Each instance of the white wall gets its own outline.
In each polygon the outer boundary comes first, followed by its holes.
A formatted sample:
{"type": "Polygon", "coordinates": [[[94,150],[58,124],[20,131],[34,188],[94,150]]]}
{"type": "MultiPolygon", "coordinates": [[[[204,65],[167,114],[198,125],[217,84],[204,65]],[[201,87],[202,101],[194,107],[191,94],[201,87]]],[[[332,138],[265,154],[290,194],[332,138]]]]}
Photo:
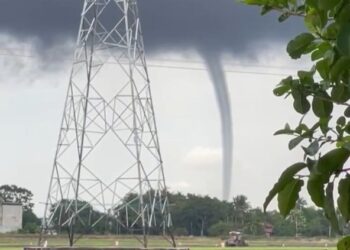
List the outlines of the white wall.
{"type": "Polygon", "coordinates": [[[3,233],[15,231],[22,228],[22,218],[23,214],[22,207],[21,205],[14,205],[2,204],[4,205],[0,205],[0,233],[3,233]]]}

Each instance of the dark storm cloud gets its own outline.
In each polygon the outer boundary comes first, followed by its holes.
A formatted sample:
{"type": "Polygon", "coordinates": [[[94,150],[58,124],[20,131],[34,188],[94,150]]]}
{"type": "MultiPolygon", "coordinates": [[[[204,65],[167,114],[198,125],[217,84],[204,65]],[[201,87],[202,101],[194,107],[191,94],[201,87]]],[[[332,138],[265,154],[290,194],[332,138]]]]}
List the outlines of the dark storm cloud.
{"type": "MultiPolygon", "coordinates": [[[[229,198],[232,168],[233,136],[230,98],[224,72],[220,60],[220,53],[227,52],[241,56],[253,56],[263,48],[252,48],[253,45],[261,47],[263,43],[258,44],[260,40],[283,41],[290,39],[293,35],[301,30],[302,25],[297,22],[287,22],[279,25],[274,15],[261,17],[257,8],[250,7],[237,3],[232,0],[139,0],[139,6],[145,44],[148,54],[160,50],[171,50],[196,49],[205,62],[212,81],[221,116],[221,121],[223,157],[223,194],[225,199],[229,198]]],[[[77,35],[82,4],[82,0],[0,0],[0,32],[11,34],[21,39],[35,38],[37,51],[47,60],[42,60],[44,67],[48,67],[54,62],[61,61],[56,58],[64,54],[59,49],[45,53],[49,49],[69,39],[73,40],[77,35]],[[50,60],[46,55],[51,55],[55,60],[50,60]]],[[[66,46],[62,46],[66,49],[73,49],[66,46]]],[[[54,68],[58,63],[53,63],[54,68]]]]}
{"type": "MultiPolygon", "coordinates": [[[[198,48],[202,50],[212,50],[220,52],[224,51],[236,53],[245,52],[250,45],[260,40],[286,40],[290,38],[302,28],[299,22],[288,22],[281,24],[276,21],[276,16],[272,15],[261,17],[257,8],[245,6],[232,0],[139,0],[139,6],[142,22],[146,48],[148,52],[160,49],[193,48],[198,48]]],[[[64,39],[75,39],[78,28],[82,4],[82,0],[0,0],[0,32],[6,32],[21,38],[36,37],[40,48],[47,48],[64,39]]]]}

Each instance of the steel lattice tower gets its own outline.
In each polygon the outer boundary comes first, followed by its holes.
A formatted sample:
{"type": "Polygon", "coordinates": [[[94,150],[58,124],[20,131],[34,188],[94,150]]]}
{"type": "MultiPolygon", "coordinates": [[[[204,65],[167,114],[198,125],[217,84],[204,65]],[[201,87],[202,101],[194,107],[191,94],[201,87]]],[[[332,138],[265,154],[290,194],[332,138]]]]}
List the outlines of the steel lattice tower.
{"type": "Polygon", "coordinates": [[[150,87],[144,51],[144,47],[136,0],[85,0],[81,17],[81,21],[60,131],[53,167],[43,223],[41,242],[45,234],[63,229],[68,231],[70,245],[75,244],[77,231],[92,232],[94,227],[103,224],[108,228],[115,224],[118,230],[144,236],[141,240],[143,246],[147,248],[147,235],[155,228],[164,233],[172,224],[168,206],[168,201],[150,87]]]}

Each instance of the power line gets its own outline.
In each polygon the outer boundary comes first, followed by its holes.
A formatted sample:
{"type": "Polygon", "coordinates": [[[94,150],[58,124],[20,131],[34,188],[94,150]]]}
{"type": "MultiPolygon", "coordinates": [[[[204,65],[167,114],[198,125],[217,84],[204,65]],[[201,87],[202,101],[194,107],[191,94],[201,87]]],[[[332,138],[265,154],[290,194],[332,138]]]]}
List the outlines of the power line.
{"type": "MultiPolygon", "coordinates": [[[[202,68],[196,67],[179,66],[167,65],[160,65],[154,64],[150,63],[152,64],[147,64],[148,67],[162,68],[179,69],[183,70],[200,71],[207,71],[207,68],[203,67],[202,68]]],[[[270,73],[266,72],[250,71],[231,70],[227,70],[226,68],[225,72],[229,73],[248,74],[260,75],[279,76],[287,76],[291,74],[283,73],[270,73]]]]}
{"type": "MultiPolygon", "coordinates": [[[[174,60],[159,60],[155,59],[157,60],[148,60],[148,62],[147,66],[153,68],[158,68],[175,69],[179,70],[200,71],[207,71],[207,67],[180,66],[170,65],[165,65],[154,63],[151,62],[154,61],[174,62],[183,63],[191,63],[191,61],[174,60]]],[[[236,70],[226,69],[223,71],[227,73],[246,74],[256,75],[275,76],[285,77],[292,74],[287,73],[277,72],[279,73],[271,72],[247,71],[243,70],[236,70]]],[[[29,58],[35,58],[38,56],[19,54],[0,53],[0,56],[18,57],[29,58]]],[[[236,64],[236,66],[244,67],[248,67],[250,66],[243,64],[236,64]]],[[[278,68],[276,67],[264,66],[260,65],[263,69],[264,68],[278,68]]],[[[199,61],[192,61],[202,65],[204,64],[199,61]]],[[[257,67],[258,65],[252,66],[252,65],[249,67],[257,67]]],[[[229,63],[225,65],[234,65],[229,63]]],[[[72,61],[70,60],[63,60],[66,61],[72,61]]]]}
{"type": "MultiPolygon", "coordinates": [[[[284,69],[297,70],[300,68],[287,66],[275,65],[267,65],[253,64],[239,63],[235,63],[229,62],[231,63],[225,63],[225,65],[231,66],[246,67],[259,68],[278,69],[284,69]]],[[[195,60],[187,60],[169,59],[165,59],[158,58],[154,59],[151,59],[155,61],[172,62],[178,63],[197,64],[203,64],[203,61],[195,60]]]]}
{"type": "MultiPolygon", "coordinates": [[[[229,62],[231,63],[226,63],[224,64],[228,66],[243,67],[261,68],[272,69],[283,69],[296,70],[300,68],[295,67],[276,65],[267,65],[253,64],[239,63],[235,63],[229,62]]],[[[191,64],[204,64],[204,62],[199,60],[189,60],[171,59],[155,58],[154,59],[150,59],[146,60],[148,61],[169,62],[191,64]]],[[[8,56],[25,57],[29,58],[37,56],[28,55],[24,55],[12,53],[1,53],[1,51],[8,51],[15,50],[19,51],[21,49],[6,49],[8,48],[2,49],[0,47],[0,56],[8,56]]]]}
{"type": "Polygon", "coordinates": [[[9,54],[1,53],[0,51],[0,56],[18,57],[29,58],[35,58],[35,57],[30,55],[16,54],[9,54]]]}

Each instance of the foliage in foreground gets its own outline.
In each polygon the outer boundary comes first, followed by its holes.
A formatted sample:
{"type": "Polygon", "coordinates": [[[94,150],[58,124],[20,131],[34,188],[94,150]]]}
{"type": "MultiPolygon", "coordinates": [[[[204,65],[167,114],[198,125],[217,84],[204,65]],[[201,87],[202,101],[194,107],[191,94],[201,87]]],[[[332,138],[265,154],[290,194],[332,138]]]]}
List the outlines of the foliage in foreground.
{"type": "MultiPolygon", "coordinates": [[[[291,127],[288,123],[283,130],[276,131],[275,135],[284,134],[292,136],[288,146],[291,151],[301,143],[304,151],[304,158],[286,169],[270,192],[264,204],[264,210],[273,198],[277,196],[279,209],[282,216],[287,216],[294,207],[298,198],[299,193],[305,182],[307,190],[314,204],[323,209],[333,228],[338,234],[342,234],[338,221],[333,194],[337,187],[338,195],[337,204],[342,217],[347,223],[350,219],[350,181],[349,168],[344,167],[350,155],[350,106],[348,102],[350,98],[350,2],[346,0],[243,0],[247,4],[260,6],[262,15],[273,10],[281,13],[278,19],[281,22],[292,16],[303,18],[307,32],[301,33],[288,43],[287,52],[292,59],[298,59],[303,55],[309,55],[313,63],[311,70],[301,70],[297,72],[297,77],[290,76],[282,80],[274,90],[275,95],[293,99],[293,109],[302,116],[298,125],[291,127]],[[312,123],[304,122],[307,118],[316,122],[312,123]],[[339,185],[335,185],[339,179],[339,185]]],[[[338,249],[350,249],[350,238],[342,239],[338,244],[338,249]]]]}

